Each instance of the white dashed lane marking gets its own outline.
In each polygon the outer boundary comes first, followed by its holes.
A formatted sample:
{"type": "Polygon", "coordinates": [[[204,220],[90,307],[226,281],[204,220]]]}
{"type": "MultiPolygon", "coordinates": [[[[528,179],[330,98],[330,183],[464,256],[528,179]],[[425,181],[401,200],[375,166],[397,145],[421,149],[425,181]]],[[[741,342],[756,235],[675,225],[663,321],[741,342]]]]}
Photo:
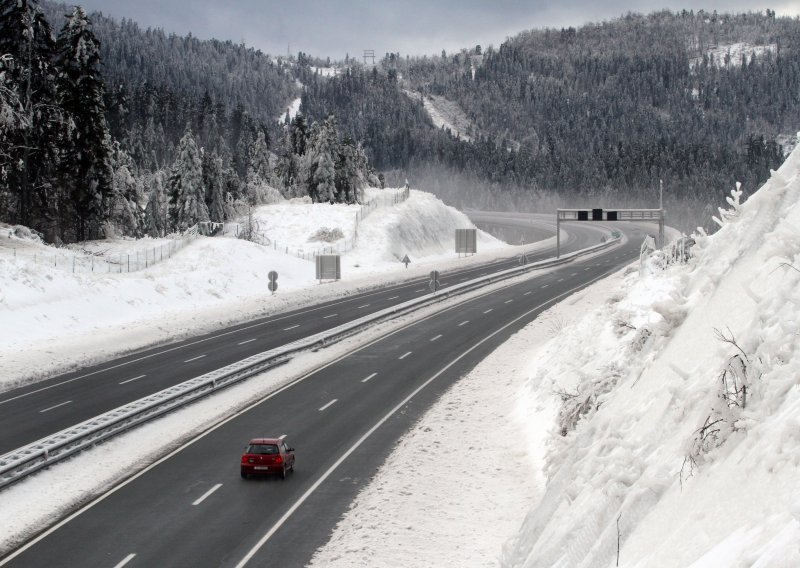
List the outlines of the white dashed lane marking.
{"type": "Polygon", "coordinates": [[[288,327],[289,328],[284,328],[283,331],[286,331],[300,327],[299,323],[298,325],[297,323],[296,325],[288,327]]]}
{"type": "Polygon", "coordinates": [[[440,334],[430,339],[431,342],[433,342],[437,340],[443,336],[440,334]]]}
{"type": "Polygon", "coordinates": [[[41,413],[47,412],[54,409],[71,403],[73,401],[69,400],[71,401],[66,401],[56,405],[47,408],[39,411],[41,413]]]}
{"type": "Polygon", "coordinates": [[[252,342],[256,340],[255,338],[251,338],[253,339],[246,340],[238,343],[238,345],[243,345],[252,342]]]}
{"type": "Polygon", "coordinates": [[[325,410],[334,404],[338,401],[338,399],[334,399],[332,400],[320,408],[318,410],[321,412],[325,410]]]}
{"type": "Polygon", "coordinates": [[[126,380],[118,383],[121,385],[124,384],[143,378],[144,378],[148,375],[142,375],[129,379],[126,380]]]}
{"type": "Polygon", "coordinates": [[[365,383],[377,375],[377,373],[372,373],[372,374],[365,378],[360,382],[365,383]]]}
{"type": "Polygon", "coordinates": [[[323,319],[326,319],[337,316],[339,314],[333,313],[335,314],[326,315],[328,316],[323,316],[323,319]]]}
{"type": "Polygon", "coordinates": [[[205,354],[201,355],[184,361],[184,363],[188,363],[202,358],[206,356],[205,354]]]}
{"type": "Polygon", "coordinates": [[[134,553],[132,553],[127,556],[114,567],[115,568],[121,568],[123,567],[131,561],[137,555],[134,553]]]}
{"type": "Polygon", "coordinates": [[[407,352],[398,358],[400,360],[404,359],[405,358],[409,355],[413,353],[409,351],[410,352],[407,352]]]}
{"type": "Polygon", "coordinates": [[[197,506],[222,486],[222,482],[215,485],[199,498],[192,503],[193,506],[197,506]]]}
{"type": "Polygon", "coordinates": [[[462,322],[457,326],[462,326],[470,322],[468,321],[470,320],[467,320],[462,322]]]}

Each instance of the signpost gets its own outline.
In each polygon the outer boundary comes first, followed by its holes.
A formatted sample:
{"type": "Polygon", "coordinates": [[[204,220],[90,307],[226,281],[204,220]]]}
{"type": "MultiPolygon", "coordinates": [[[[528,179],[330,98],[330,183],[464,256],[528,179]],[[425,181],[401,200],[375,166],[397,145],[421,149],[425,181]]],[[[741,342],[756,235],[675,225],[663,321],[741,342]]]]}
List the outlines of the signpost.
{"type": "Polygon", "coordinates": [[[439,273],[436,269],[430,272],[430,279],[429,286],[432,292],[436,292],[437,290],[441,288],[441,284],[439,280],[439,273]]]}
{"type": "Polygon", "coordinates": [[[269,284],[268,282],[268,288],[271,292],[273,296],[278,287],[277,281],[278,277],[278,273],[273,270],[268,273],[269,284]]]}
{"type": "Polygon", "coordinates": [[[520,265],[527,265],[528,261],[527,257],[524,253],[520,253],[518,256],[518,261],[520,265]]]}
{"type": "Polygon", "coordinates": [[[406,270],[407,268],[409,263],[411,262],[407,254],[406,254],[402,260],[400,261],[403,262],[405,264],[406,270]]]}

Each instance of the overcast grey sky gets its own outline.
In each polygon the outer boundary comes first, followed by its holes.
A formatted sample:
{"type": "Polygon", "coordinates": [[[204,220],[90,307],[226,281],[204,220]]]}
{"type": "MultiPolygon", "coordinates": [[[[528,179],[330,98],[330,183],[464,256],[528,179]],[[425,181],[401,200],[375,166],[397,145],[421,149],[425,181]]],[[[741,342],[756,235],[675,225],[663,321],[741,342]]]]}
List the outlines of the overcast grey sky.
{"type": "Polygon", "coordinates": [[[245,43],[270,54],[296,53],[302,51],[320,57],[343,58],[347,53],[360,58],[364,49],[373,49],[378,57],[388,52],[416,55],[440,53],[442,49],[452,51],[478,44],[499,46],[505,38],[530,28],[573,26],[615,18],[630,11],[649,13],[662,8],[736,12],[771,8],[781,15],[800,16],[800,0],[737,0],[682,3],[672,0],[644,0],[632,4],[613,0],[409,0],[401,1],[353,0],[82,0],[81,4],[89,11],[98,10],[117,19],[124,17],[136,20],[142,27],[157,27],[183,35],[189,32],[202,39],[215,38],[245,43]]]}

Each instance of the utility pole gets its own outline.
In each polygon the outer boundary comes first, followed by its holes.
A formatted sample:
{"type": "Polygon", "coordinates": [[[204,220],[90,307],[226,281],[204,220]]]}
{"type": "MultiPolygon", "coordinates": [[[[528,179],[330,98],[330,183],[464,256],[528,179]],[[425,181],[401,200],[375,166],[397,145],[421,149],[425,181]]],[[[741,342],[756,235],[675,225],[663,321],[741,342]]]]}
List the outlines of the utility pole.
{"type": "Polygon", "coordinates": [[[660,185],[659,204],[659,209],[663,209],[663,179],[660,179],[660,185]]]}

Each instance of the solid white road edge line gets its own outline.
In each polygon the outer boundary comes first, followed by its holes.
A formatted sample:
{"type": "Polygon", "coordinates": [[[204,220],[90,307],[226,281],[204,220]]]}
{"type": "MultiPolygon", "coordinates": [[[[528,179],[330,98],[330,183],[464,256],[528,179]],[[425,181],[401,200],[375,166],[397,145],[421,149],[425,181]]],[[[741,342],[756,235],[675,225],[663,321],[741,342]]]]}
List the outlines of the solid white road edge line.
{"type": "Polygon", "coordinates": [[[363,383],[365,383],[377,375],[377,372],[376,372],[374,373],[373,373],[361,381],[363,383]]]}
{"type": "Polygon", "coordinates": [[[143,378],[144,378],[148,375],[142,375],[117,383],[121,385],[124,384],[143,378]]]}
{"type": "Polygon", "coordinates": [[[412,392],[382,418],[369,430],[330,467],[320,477],[270,529],[234,568],[243,568],[292,515],[341,464],[357,449],[382,425],[407,404],[410,400],[451,367],[468,354],[493,337],[512,325],[547,305],[556,303],[559,299],[572,293],[576,290],[585,287],[606,276],[604,274],[560,294],[519,316],[502,327],[493,332],[462,353],[412,392]]]}
{"type": "Polygon", "coordinates": [[[47,412],[54,409],[71,403],[73,401],[69,401],[63,402],[58,404],[39,411],[41,413],[47,412]]]}
{"type": "Polygon", "coordinates": [[[334,404],[338,401],[338,399],[334,399],[332,400],[317,410],[321,412],[325,410],[334,404]]]}
{"type": "Polygon", "coordinates": [[[208,497],[221,487],[224,484],[218,483],[211,488],[199,498],[192,503],[193,506],[196,506],[200,504],[208,497]]]}
{"type": "Polygon", "coordinates": [[[135,553],[131,553],[115,566],[114,568],[121,568],[130,562],[136,555],[135,553]]]}

